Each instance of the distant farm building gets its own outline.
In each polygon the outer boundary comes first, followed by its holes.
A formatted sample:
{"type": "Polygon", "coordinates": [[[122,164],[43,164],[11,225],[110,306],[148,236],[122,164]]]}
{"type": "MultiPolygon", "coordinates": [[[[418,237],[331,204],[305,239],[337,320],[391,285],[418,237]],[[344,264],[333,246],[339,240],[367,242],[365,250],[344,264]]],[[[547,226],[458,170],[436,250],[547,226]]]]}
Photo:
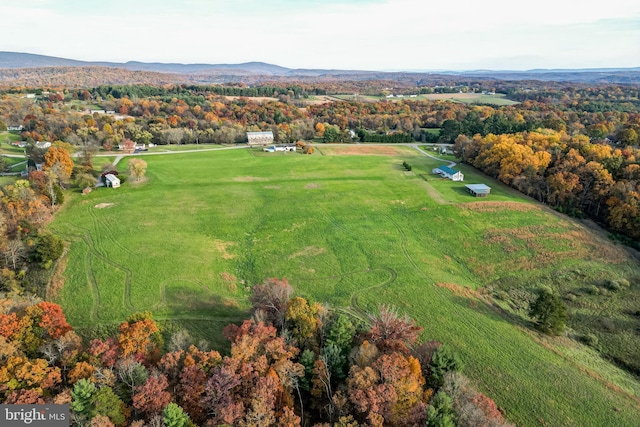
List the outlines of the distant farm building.
{"type": "Polygon", "coordinates": [[[453,169],[447,166],[441,166],[432,170],[433,174],[438,174],[453,181],[464,181],[464,176],[462,172],[453,169]]]}
{"type": "Polygon", "coordinates": [[[116,188],[120,187],[120,179],[116,176],[112,174],[107,174],[104,176],[106,188],[107,187],[116,188]]]}
{"type": "Polygon", "coordinates": [[[465,186],[470,193],[476,197],[486,197],[489,195],[491,188],[484,184],[469,184],[465,186]]]}
{"type": "Polygon", "coordinates": [[[296,145],[294,144],[281,144],[279,145],[271,145],[263,147],[263,151],[268,152],[275,152],[280,151],[285,152],[290,151],[295,152],[296,150],[296,145]]]}
{"type": "Polygon", "coordinates": [[[47,141],[39,141],[35,143],[35,147],[39,149],[47,149],[52,146],[51,142],[47,141]]]}
{"type": "Polygon", "coordinates": [[[247,132],[247,138],[249,146],[262,145],[266,145],[273,144],[274,140],[274,136],[272,131],[267,131],[263,132],[247,132]]]}

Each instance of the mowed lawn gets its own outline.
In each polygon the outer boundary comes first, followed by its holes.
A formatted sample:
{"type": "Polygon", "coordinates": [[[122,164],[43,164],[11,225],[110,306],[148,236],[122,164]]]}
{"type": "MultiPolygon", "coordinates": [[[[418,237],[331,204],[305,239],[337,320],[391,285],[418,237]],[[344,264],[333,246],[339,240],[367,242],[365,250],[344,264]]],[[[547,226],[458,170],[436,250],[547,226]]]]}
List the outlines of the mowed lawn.
{"type": "MultiPolygon", "coordinates": [[[[72,324],[81,331],[109,331],[132,312],[150,310],[169,331],[185,326],[196,336],[219,344],[222,326],[247,316],[249,286],[269,277],[286,277],[298,293],[335,307],[375,309],[379,304],[391,304],[415,318],[424,328],[424,339],[437,339],[450,345],[463,357],[466,373],[505,410],[508,418],[519,425],[582,426],[637,426],[640,405],[637,381],[612,367],[599,368],[581,362],[585,353],[565,338],[549,339],[539,337],[516,311],[501,311],[481,295],[482,288],[501,285],[503,280],[533,290],[558,270],[636,271],[638,267],[619,249],[601,250],[604,244],[580,225],[552,213],[470,168],[462,167],[468,183],[484,182],[492,187],[492,195],[484,202],[465,193],[463,184],[435,178],[429,171],[442,163],[405,148],[382,155],[343,155],[323,147],[313,155],[253,152],[248,149],[143,157],[148,164],[147,182],[136,186],[126,181],[120,189],[98,189],[86,196],[73,196],[51,226],[71,242],[66,262],[65,285],[57,297],[72,324]],[[610,383],[608,372],[616,372],[623,390],[610,383]],[[404,171],[403,160],[413,165],[413,172],[404,171]]],[[[126,172],[126,158],[117,167],[126,172]]]]}

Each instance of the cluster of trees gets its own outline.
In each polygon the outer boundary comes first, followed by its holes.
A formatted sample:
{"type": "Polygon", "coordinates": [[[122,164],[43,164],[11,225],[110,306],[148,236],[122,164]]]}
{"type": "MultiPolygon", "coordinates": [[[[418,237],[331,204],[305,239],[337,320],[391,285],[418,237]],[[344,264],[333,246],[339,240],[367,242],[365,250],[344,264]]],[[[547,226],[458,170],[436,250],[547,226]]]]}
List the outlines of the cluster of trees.
{"type": "MultiPolygon", "coordinates": [[[[91,166],[91,157],[80,157],[81,165],[74,164],[69,151],[74,148],[67,143],[56,141],[49,149],[41,150],[30,144],[27,149],[29,155],[28,176],[0,186],[0,291],[10,295],[19,294],[26,290],[40,295],[44,295],[50,267],[62,255],[64,248],[63,240],[46,229],[58,207],[64,202],[64,190],[74,185],[81,189],[92,186],[97,182],[96,173],[91,166]],[[41,171],[36,167],[41,163],[41,171]]],[[[143,167],[139,176],[145,175],[143,167]]]]}
{"type": "Polygon", "coordinates": [[[499,426],[507,424],[493,400],[473,388],[460,371],[460,361],[448,348],[435,341],[418,343],[420,328],[410,319],[387,307],[361,321],[293,294],[293,290],[285,280],[270,279],[253,287],[251,301],[253,305],[252,318],[237,325],[229,325],[224,332],[230,343],[227,355],[195,346],[187,332],[179,331],[165,344],[160,330],[149,313],[135,314],[120,325],[117,335],[103,340],[94,338],[87,346],[67,323],[60,307],[55,304],[22,299],[0,300],[0,400],[4,403],[70,403],[73,425],[105,426],[144,425],[186,426],[197,425],[279,426],[317,425],[322,426],[414,426],[499,426]]]}
{"type": "Polygon", "coordinates": [[[574,215],[587,215],[637,242],[640,238],[640,166],[638,162],[640,150],[628,147],[619,149],[607,144],[595,143],[584,135],[570,136],[564,132],[546,130],[541,132],[525,132],[509,135],[488,135],[484,137],[477,135],[472,138],[461,135],[455,140],[454,151],[459,158],[475,167],[526,194],[552,206],[558,210],[574,215]]]}
{"type": "Polygon", "coordinates": [[[0,291],[19,294],[23,289],[23,284],[27,283],[31,285],[29,290],[34,291],[43,284],[32,280],[30,274],[40,269],[49,269],[54,261],[62,255],[64,245],[62,240],[45,229],[45,225],[49,223],[57,206],[64,202],[64,194],[62,190],[69,182],[73,167],[73,163],[67,150],[57,145],[49,148],[43,156],[42,170],[31,169],[27,179],[19,179],[14,182],[0,187],[0,268],[0,291]]]}

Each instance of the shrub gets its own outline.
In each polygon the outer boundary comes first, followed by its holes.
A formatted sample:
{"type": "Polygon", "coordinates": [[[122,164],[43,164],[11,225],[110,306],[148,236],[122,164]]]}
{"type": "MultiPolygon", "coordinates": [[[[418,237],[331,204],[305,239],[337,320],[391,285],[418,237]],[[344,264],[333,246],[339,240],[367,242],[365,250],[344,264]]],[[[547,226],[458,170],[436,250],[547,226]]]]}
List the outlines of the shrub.
{"type": "Polygon", "coordinates": [[[500,290],[495,293],[495,298],[499,300],[506,301],[507,301],[510,299],[509,295],[506,291],[500,290]]]}
{"type": "Polygon", "coordinates": [[[587,292],[592,295],[599,295],[601,292],[599,288],[594,285],[591,285],[586,288],[586,290],[587,292]]]}
{"type": "Polygon", "coordinates": [[[581,334],[576,337],[578,341],[584,344],[593,348],[597,348],[599,343],[598,337],[595,335],[591,333],[586,333],[588,334],[581,334]]]}
{"type": "Polygon", "coordinates": [[[628,280],[623,278],[624,279],[611,279],[605,280],[604,285],[605,288],[611,291],[617,291],[628,288],[630,284],[628,280]]]}

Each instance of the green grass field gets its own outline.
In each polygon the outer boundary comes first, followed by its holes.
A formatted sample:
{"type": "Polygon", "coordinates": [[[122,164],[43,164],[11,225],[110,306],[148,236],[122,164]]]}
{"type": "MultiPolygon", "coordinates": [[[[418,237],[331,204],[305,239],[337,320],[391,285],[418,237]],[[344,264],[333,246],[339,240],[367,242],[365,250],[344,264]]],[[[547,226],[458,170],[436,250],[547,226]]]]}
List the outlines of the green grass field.
{"type": "MultiPolygon", "coordinates": [[[[286,277],[298,293],[336,307],[373,309],[382,303],[391,304],[412,316],[424,327],[424,338],[447,342],[463,357],[466,373],[500,405],[509,419],[519,425],[578,426],[637,426],[640,388],[636,379],[600,359],[594,352],[564,337],[546,338],[534,333],[520,303],[543,283],[564,293],[605,275],[630,278],[634,285],[596,308],[619,316],[638,299],[639,266],[623,252],[584,227],[519,196],[516,192],[462,165],[466,183],[453,183],[430,174],[439,163],[405,147],[390,155],[340,155],[340,148],[322,147],[312,156],[293,154],[270,156],[244,149],[144,157],[148,164],[147,182],[134,186],[127,182],[119,189],[100,188],[86,196],[73,195],[51,226],[71,242],[66,262],[65,287],[56,295],[71,323],[83,333],[108,333],[131,312],[150,310],[168,331],[186,327],[198,337],[221,344],[221,326],[247,316],[249,286],[269,277],[286,277]],[[493,187],[488,200],[477,200],[464,191],[464,184],[483,182],[493,187]],[[482,294],[500,292],[511,296],[501,309],[482,294]],[[413,165],[413,172],[404,171],[403,160],[413,165]]],[[[611,333],[611,338],[633,345],[639,337],[633,331],[621,337],[611,333]]],[[[126,157],[118,165],[119,171],[126,172],[126,157]]],[[[596,305],[597,297],[584,297],[584,301],[596,305]]],[[[595,314],[587,306],[573,309],[595,314]]],[[[363,147],[368,154],[376,147],[363,147]]]]}

